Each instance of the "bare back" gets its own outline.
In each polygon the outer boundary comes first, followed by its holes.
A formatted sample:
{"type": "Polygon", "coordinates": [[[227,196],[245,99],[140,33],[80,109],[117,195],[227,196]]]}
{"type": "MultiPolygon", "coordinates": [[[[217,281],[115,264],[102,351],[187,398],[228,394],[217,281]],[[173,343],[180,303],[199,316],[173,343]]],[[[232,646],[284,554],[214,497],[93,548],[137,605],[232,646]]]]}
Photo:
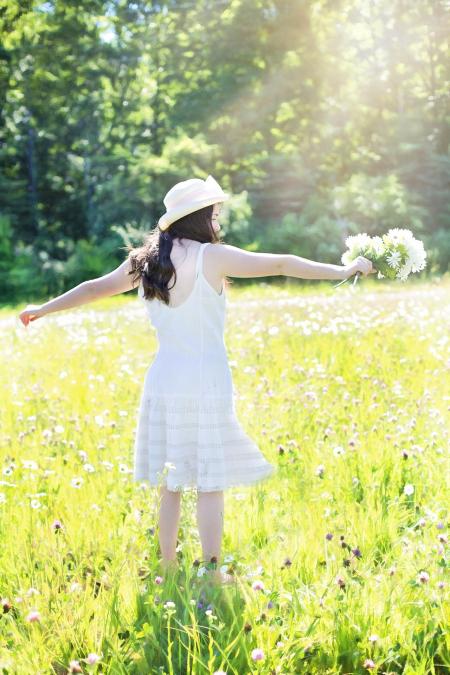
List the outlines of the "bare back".
{"type": "MultiPolygon", "coordinates": [[[[175,238],[170,256],[172,262],[176,270],[177,280],[172,289],[174,278],[173,276],[169,282],[170,307],[175,307],[179,306],[185,302],[193,290],[195,279],[195,271],[198,252],[201,245],[198,241],[184,239],[182,244],[175,238]]],[[[206,247],[203,258],[203,274],[206,280],[213,289],[219,294],[222,292],[223,280],[212,257],[208,254],[213,245],[206,247]]]]}

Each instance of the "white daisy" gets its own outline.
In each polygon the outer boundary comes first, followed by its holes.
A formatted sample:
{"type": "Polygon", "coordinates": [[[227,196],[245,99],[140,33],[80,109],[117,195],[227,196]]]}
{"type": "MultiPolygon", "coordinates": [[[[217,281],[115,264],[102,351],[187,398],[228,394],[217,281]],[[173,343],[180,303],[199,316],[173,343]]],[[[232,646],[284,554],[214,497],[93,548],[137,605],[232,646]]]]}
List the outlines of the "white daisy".
{"type": "Polygon", "coordinates": [[[388,255],[386,259],[390,267],[397,269],[399,268],[401,259],[401,255],[399,251],[393,251],[388,254],[388,255]]]}

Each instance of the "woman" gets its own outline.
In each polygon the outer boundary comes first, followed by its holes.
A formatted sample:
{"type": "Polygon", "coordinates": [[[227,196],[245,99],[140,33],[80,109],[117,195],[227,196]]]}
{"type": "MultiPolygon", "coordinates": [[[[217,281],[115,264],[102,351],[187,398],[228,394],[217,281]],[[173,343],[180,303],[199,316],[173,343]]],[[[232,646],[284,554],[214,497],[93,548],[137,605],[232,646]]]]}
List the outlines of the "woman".
{"type": "Polygon", "coordinates": [[[230,582],[232,578],[218,570],[223,530],[224,490],[232,486],[254,484],[272,475],[275,469],[265,458],[257,446],[245,433],[236,416],[232,378],[223,338],[226,300],[225,277],[290,276],[307,279],[344,279],[358,272],[364,275],[375,272],[369,259],[360,257],[347,266],[320,263],[293,255],[249,252],[220,242],[219,208],[228,197],[210,175],[206,180],[192,179],[180,182],[170,189],[164,200],[166,211],[141,247],[130,249],[126,260],[115,270],[101,277],[87,281],[41,306],[28,306],[19,316],[25,326],[44,315],[138,288],[138,293],[158,334],[159,349],[154,360],[147,370],[140,401],[135,440],[134,480],[160,486],[159,537],[163,570],[176,568],[176,548],[179,523],[181,492],[192,487],[197,490],[197,519],[205,566],[219,582],[230,582]]]}

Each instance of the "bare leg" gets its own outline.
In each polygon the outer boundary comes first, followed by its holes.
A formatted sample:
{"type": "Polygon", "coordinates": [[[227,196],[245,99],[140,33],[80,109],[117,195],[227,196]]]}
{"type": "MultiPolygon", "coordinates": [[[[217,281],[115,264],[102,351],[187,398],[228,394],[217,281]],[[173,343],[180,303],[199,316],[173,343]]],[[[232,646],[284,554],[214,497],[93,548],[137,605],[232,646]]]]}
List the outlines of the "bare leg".
{"type": "Polygon", "coordinates": [[[216,491],[214,492],[197,492],[197,521],[202,547],[204,560],[209,563],[214,556],[217,560],[217,569],[210,570],[210,577],[214,582],[225,583],[230,583],[235,580],[230,575],[221,573],[219,568],[220,564],[221,549],[224,521],[224,495],[223,491],[216,491]]]}
{"type": "Polygon", "coordinates": [[[197,521],[202,547],[204,559],[209,562],[211,557],[215,556],[219,562],[221,551],[221,546],[223,530],[224,504],[224,495],[223,491],[217,491],[215,492],[197,492],[197,521]]]}
{"type": "Polygon", "coordinates": [[[181,498],[181,492],[169,491],[164,484],[160,488],[159,534],[159,539],[162,558],[161,563],[163,570],[173,570],[177,568],[176,553],[176,548],[179,525],[181,498]]]}

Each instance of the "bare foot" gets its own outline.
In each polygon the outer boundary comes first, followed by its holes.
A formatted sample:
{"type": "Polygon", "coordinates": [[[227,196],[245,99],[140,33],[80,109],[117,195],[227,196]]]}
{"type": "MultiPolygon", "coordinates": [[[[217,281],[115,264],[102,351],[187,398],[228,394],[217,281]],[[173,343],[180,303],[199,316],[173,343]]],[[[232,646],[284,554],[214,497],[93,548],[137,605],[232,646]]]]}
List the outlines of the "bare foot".
{"type": "Polygon", "coordinates": [[[178,561],[176,560],[166,560],[162,559],[159,561],[161,568],[162,572],[165,574],[174,574],[179,568],[178,561]]]}
{"type": "Polygon", "coordinates": [[[209,570],[205,576],[213,583],[219,585],[227,585],[235,583],[236,580],[234,576],[228,573],[217,570],[209,570]]]}

